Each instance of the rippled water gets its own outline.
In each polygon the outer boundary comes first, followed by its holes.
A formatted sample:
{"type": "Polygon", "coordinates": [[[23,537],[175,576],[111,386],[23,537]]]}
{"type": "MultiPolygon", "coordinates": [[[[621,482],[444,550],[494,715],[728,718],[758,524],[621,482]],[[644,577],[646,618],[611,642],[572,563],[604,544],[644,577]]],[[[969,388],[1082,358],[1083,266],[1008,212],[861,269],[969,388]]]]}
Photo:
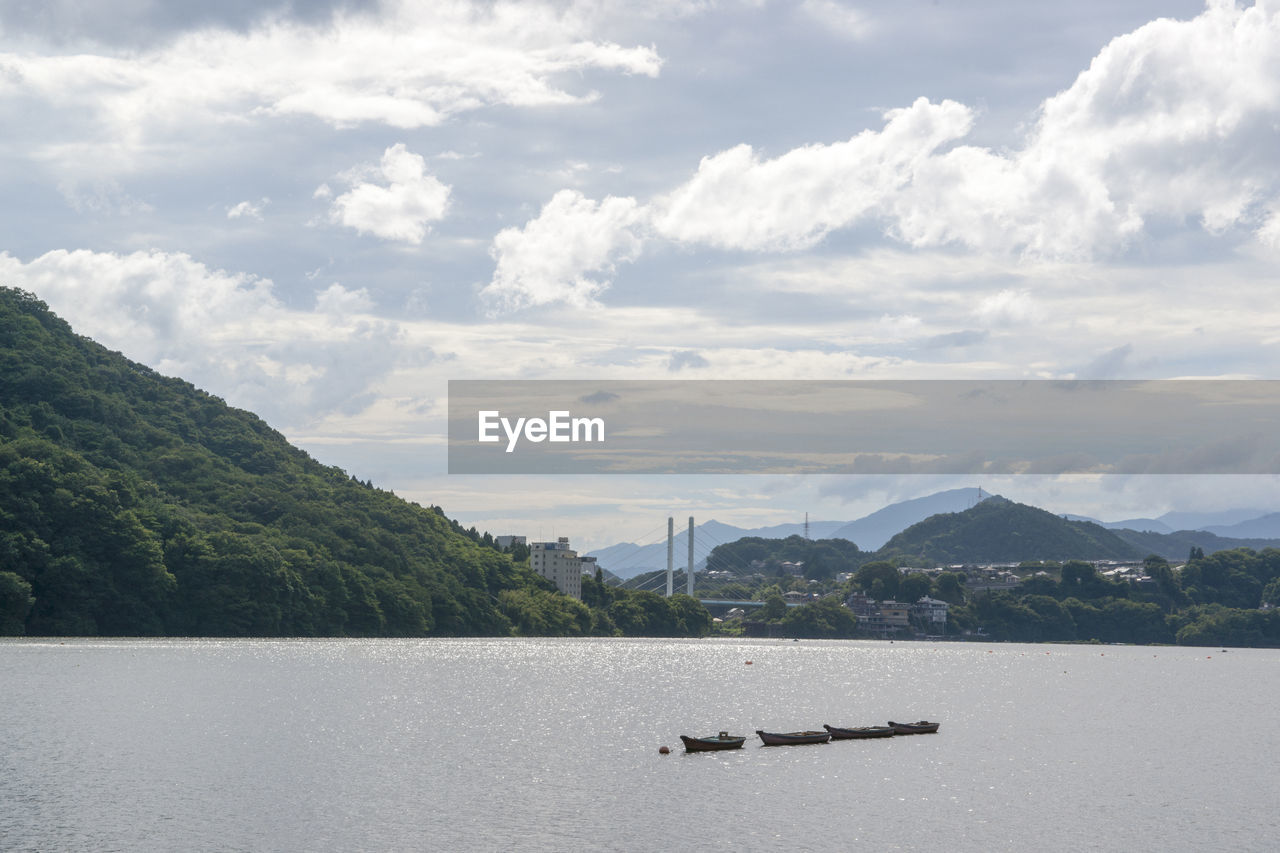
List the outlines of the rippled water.
{"type": "Polygon", "coordinates": [[[44,851],[301,850],[833,850],[1272,850],[1280,833],[1274,768],[1280,739],[1273,724],[1278,651],[1125,647],[835,642],[606,640],[236,641],[212,640],[19,640],[0,643],[0,849],[44,851]],[[867,725],[891,719],[941,719],[940,734],[764,749],[753,735],[742,751],[685,755],[677,735],[867,725]]]}

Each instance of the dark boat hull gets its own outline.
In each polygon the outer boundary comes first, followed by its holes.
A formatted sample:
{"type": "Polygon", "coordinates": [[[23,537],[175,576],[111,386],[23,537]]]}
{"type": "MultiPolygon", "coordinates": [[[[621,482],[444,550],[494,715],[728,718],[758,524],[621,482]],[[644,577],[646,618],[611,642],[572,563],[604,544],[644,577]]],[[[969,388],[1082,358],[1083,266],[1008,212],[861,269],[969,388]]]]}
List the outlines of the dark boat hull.
{"type": "Polygon", "coordinates": [[[939,730],[940,723],[924,721],[919,721],[915,723],[897,723],[890,720],[888,725],[892,727],[897,735],[935,733],[939,730]]]}
{"type": "Polygon", "coordinates": [[[716,751],[742,748],[746,737],[722,736],[707,738],[698,738],[680,735],[687,752],[716,751]]]}
{"type": "Polygon", "coordinates": [[[824,728],[831,734],[832,740],[858,739],[889,737],[895,735],[895,728],[891,726],[881,726],[846,728],[834,727],[824,724],[824,728]]]}
{"type": "Polygon", "coordinates": [[[761,739],[764,745],[789,745],[826,743],[831,737],[830,733],[825,731],[821,732],[811,731],[783,733],[773,733],[757,730],[757,734],[761,739]]]}

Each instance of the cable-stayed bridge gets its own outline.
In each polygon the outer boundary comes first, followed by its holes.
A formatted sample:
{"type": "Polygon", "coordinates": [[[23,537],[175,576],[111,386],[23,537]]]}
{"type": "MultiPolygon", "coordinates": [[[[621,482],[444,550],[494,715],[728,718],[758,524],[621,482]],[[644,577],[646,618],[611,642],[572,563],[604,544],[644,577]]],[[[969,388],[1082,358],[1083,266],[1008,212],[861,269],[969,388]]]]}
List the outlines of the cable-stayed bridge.
{"type": "MultiPolygon", "coordinates": [[[[651,574],[634,584],[629,581],[624,584],[629,588],[651,591],[670,596],[677,590],[676,578],[679,573],[684,574],[683,592],[698,599],[705,607],[741,607],[752,608],[764,606],[765,602],[744,598],[729,597],[715,592],[702,596],[695,595],[696,566],[698,557],[708,562],[711,553],[717,545],[727,544],[718,540],[704,529],[695,535],[695,520],[691,515],[688,520],[687,539],[687,558],[684,566],[676,567],[675,562],[675,529],[673,516],[667,519],[667,568],[665,572],[658,571],[651,574]]],[[[649,541],[656,533],[656,529],[643,537],[631,553],[637,553],[651,545],[657,544],[663,540],[649,541]]],[[[743,565],[724,565],[736,573],[745,575],[753,572],[752,567],[743,565]]],[[[615,568],[626,560],[625,556],[613,560],[615,568]]],[[[798,602],[787,602],[789,607],[799,606],[798,602]]]]}

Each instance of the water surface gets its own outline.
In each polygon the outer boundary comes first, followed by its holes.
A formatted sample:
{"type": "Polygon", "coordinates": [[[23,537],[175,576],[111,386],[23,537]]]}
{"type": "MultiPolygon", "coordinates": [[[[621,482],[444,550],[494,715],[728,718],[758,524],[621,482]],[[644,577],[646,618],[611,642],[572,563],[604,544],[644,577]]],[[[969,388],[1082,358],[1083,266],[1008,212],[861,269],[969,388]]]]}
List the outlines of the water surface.
{"type": "Polygon", "coordinates": [[[1273,769],[1280,741],[1272,720],[1280,651],[1091,646],[853,642],[473,639],[457,640],[14,640],[0,643],[0,849],[39,851],[534,850],[927,850],[1271,850],[1280,834],[1273,769]],[[753,735],[742,751],[685,755],[678,736],[877,724],[924,718],[942,720],[940,734],[765,749],[753,735]]]}

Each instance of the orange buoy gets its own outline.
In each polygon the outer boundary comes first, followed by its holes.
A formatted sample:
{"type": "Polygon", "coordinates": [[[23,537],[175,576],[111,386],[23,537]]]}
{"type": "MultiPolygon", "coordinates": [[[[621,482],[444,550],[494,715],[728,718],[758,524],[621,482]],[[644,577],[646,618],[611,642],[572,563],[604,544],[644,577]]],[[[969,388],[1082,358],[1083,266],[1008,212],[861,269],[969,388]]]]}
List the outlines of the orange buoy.
{"type": "Polygon", "coordinates": [[[670,753],[670,750],[668,746],[662,745],[658,750],[660,754],[666,755],[670,753]]]}
{"type": "Polygon", "coordinates": [[[753,661],[749,660],[744,663],[747,665],[752,665],[753,663],[753,661]]]}

